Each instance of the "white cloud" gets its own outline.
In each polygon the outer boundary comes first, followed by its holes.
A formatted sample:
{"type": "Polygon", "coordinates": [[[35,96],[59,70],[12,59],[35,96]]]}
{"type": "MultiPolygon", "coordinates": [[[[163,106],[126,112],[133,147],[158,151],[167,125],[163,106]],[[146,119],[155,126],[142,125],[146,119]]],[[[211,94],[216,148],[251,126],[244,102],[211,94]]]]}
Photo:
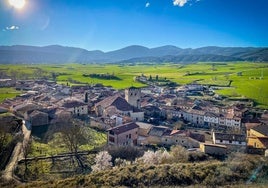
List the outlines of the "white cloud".
{"type": "Polygon", "coordinates": [[[20,27],[16,26],[12,25],[14,26],[6,27],[6,30],[18,30],[19,28],[20,27]]]}
{"type": "Polygon", "coordinates": [[[182,7],[189,1],[187,0],[173,0],[173,4],[174,6],[178,6],[182,7]]]}
{"type": "Polygon", "coordinates": [[[145,5],[146,9],[147,8],[151,5],[150,4],[148,1],[145,5]]]}

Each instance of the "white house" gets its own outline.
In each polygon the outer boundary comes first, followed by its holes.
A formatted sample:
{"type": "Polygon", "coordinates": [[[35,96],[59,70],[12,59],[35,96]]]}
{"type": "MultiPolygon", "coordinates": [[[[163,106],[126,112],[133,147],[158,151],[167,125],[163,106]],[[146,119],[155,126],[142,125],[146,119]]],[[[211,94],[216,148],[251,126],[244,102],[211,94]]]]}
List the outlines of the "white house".
{"type": "Polygon", "coordinates": [[[204,124],[207,126],[211,126],[209,127],[214,126],[215,126],[219,124],[219,116],[217,114],[210,112],[206,112],[204,115],[204,124]]]}
{"type": "Polygon", "coordinates": [[[246,146],[246,137],[245,135],[235,134],[219,133],[214,132],[212,133],[213,139],[213,144],[228,145],[245,146],[246,146]]]}

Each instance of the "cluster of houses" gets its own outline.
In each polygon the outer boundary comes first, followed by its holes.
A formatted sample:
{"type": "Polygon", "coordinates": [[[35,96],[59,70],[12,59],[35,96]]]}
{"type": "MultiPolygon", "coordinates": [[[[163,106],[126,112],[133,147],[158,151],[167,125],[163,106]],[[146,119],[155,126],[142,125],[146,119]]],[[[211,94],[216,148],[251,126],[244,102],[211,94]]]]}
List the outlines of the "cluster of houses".
{"type": "MultiPolygon", "coordinates": [[[[67,117],[73,118],[88,119],[107,131],[107,143],[110,145],[160,145],[164,146],[181,145],[187,148],[198,148],[202,151],[209,154],[224,154],[229,150],[245,150],[247,147],[261,149],[268,149],[268,114],[263,112],[262,117],[256,117],[250,116],[250,109],[242,105],[235,104],[230,106],[221,106],[213,104],[213,102],[202,100],[196,100],[181,96],[181,88],[179,91],[172,89],[161,89],[150,86],[141,89],[133,87],[120,91],[100,85],[74,86],[70,87],[49,81],[40,81],[26,80],[16,82],[16,89],[23,91],[23,94],[13,99],[6,99],[0,106],[1,108],[5,108],[27,121],[34,127],[49,125],[58,122],[67,117]],[[178,122],[181,122],[192,129],[176,129],[172,126],[178,122]],[[198,129],[204,130],[209,136],[209,140],[205,133],[194,131],[198,129]]],[[[184,88],[192,92],[202,90],[202,86],[198,85],[190,85],[184,88]]]]}

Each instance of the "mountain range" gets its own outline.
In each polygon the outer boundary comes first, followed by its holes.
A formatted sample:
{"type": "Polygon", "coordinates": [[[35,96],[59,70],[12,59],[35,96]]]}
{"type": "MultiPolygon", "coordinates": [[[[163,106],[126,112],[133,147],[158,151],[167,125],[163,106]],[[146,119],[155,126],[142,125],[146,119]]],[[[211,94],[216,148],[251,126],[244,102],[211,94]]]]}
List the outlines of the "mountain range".
{"type": "Polygon", "coordinates": [[[221,47],[211,46],[192,49],[193,48],[186,48],[184,49],[169,45],[153,48],[148,48],[143,46],[135,45],[129,46],[115,51],[105,52],[99,50],[91,51],[82,48],[66,47],[58,45],[52,45],[43,47],[19,45],[12,46],[0,46],[0,64],[7,64],[22,63],[26,64],[57,63],[125,63],[148,62],[162,63],[163,62],[183,63],[208,62],[245,61],[268,62],[268,47],[257,48],[251,47],[221,47]]]}

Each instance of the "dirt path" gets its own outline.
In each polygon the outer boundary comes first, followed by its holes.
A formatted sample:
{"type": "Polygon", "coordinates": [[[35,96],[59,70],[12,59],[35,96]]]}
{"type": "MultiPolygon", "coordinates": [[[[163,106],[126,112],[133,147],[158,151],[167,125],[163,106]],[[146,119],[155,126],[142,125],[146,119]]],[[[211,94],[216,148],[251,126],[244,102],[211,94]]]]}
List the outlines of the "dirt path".
{"type": "Polygon", "coordinates": [[[18,142],[15,147],[13,151],[9,161],[4,171],[3,172],[2,177],[6,179],[6,180],[10,180],[14,179],[13,176],[13,172],[17,165],[19,160],[20,160],[23,158],[23,154],[22,149],[24,145],[25,147],[28,143],[30,138],[31,132],[30,128],[29,129],[26,127],[31,127],[29,125],[27,126],[25,125],[25,121],[23,121],[22,130],[24,137],[22,142],[18,142]]]}

